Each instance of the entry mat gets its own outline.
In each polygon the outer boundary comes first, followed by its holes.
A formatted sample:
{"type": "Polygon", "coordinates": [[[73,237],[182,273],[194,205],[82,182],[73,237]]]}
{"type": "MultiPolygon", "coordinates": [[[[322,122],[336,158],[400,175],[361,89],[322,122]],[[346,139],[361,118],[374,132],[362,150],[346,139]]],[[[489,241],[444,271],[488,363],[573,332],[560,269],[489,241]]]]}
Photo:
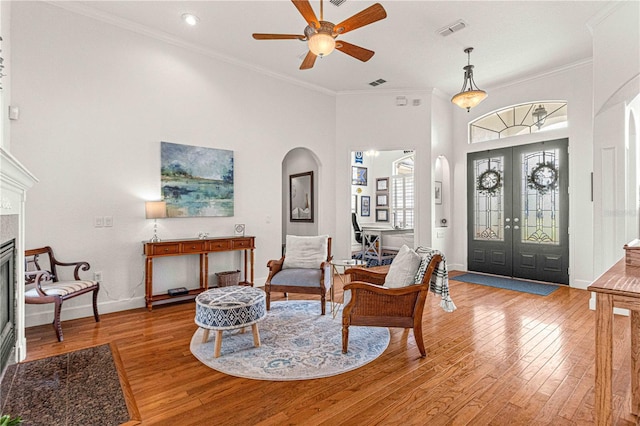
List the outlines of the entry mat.
{"type": "Polygon", "coordinates": [[[450,279],[464,282],[489,286],[491,287],[517,291],[543,296],[547,296],[557,289],[558,285],[533,282],[505,277],[500,277],[488,275],[469,273],[453,277],[450,279]]]}

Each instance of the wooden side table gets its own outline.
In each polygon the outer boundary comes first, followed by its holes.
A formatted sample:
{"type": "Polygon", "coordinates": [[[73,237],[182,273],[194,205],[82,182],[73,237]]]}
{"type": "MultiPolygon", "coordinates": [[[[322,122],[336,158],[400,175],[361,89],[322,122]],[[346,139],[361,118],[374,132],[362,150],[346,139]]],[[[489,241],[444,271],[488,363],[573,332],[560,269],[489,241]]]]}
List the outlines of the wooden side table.
{"type": "Polygon", "coordinates": [[[596,293],[596,315],[595,338],[596,350],[595,405],[596,425],[612,425],[612,373],[613,351],[613,315],[614,307],[624,308],[630,310],[631,334],[631,390],[632,394],[631,411],[636,416],[640,414],[640,266],[626,266],[622,259],[587,288],[596,293]]]}
{"type": "Polygon", "coordinates": [[[153,259],[159,257],[193,255],[199,255],[199,287],[188,291],[188,293],[178,297],[190,296],[194,297],[208,288],[208,257],[209,253],[236,251],[244,251],[244,278],[239,284],[253,286],[254,278],[254,259],[255,237],[251,236],[242,237],[222,237],[202,239],[168,240],[157,242],[143,242],[143,252],[146,257],[145,264],[145,290],[147,310],[151,311],[154,302],[165,300],[174,297],[167,294],[154,294],[153,287],[153,259]]]}

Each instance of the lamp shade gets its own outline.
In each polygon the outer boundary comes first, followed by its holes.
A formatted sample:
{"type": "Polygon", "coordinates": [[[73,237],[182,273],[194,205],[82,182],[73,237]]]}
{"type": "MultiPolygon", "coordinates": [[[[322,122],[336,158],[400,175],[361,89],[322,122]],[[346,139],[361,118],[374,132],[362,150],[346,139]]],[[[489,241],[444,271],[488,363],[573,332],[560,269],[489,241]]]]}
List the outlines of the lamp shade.
{"type": "Polygon", "coordinates": [[[474,107],[484,100],[487,96],[486,92],[482,90],[469,90],[458,93],[451,100],[451,102],[462,108],[469,110],[470,108],[474,107]]]}
{"type": "Polygon", "coordinates": [[[145,210],[146,218],[149,219],[166,218],[166,201],[146,201],[145,204],[145,210]]]}
{"type": "Polygon", "coordinates": [[[321,57],[329,55],[335,48],[335,39],[329,34],[323,32],[319,32],[314,34],[309,37],[308,44],[309,50],[316,55],[321,57]]]}

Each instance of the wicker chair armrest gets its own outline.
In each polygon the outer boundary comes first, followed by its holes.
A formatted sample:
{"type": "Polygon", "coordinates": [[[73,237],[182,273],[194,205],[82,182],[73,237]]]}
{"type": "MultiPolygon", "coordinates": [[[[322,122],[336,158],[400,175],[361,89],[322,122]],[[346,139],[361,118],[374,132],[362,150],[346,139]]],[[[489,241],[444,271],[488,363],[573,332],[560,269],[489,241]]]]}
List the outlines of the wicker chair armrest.
{"type": "Polygon", "coordinates": [[[349,275],[352,282],[359,281],[380,285],[384,284],[387,272],[374,271],[370,269],[364,268],[350,268],[345,271],[345,275],[349,275]]]}
{"type": "Polygon", "coordinates": [[[35,288],[39,296],[43,297],[47,296],[42,289],[41,285],[42,281],[48,281],[53,280],[53,275],[49,271],[41,270],[35,271],[25,271],[25,280],[26,284],[31,284],[35,283],[35,288]]]}
{"type": "Polygon", "coordinates": [[[424,284],[415,284],[398,288],[390,288],[366,282],[359,282],[357,281],[348,283],[344,288],[344,290],[352,290],[352,299],[355,299],[359,293],[364,294],[364,292],[358,290],[363,290],[370,293],[388,296],[400,296],[414,293],[418,293],[421,291],[428,290],[428,285],[424,284]]]}

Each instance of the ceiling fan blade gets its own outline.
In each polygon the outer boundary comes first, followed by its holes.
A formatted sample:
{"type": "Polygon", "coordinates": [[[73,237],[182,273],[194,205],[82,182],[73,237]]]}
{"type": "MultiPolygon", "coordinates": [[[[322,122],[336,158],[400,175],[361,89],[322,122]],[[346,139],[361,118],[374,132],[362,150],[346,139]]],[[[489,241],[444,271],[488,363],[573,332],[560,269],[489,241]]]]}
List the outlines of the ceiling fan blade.
{"type": "Polygon", "coordinates": [[[378,2],[368,8],[363,10],[342,22],[334,26],[334,33],[343,34],[353,30],[372,23],[387,17],[385,9],[378,2]]]}
{"type": "Polygon", "coordinates": [[[340,41],[336,41],[336,49],[361,61],[366,62],[374,56],[375,52],[361,47],[356,45],[339,40],[340,41]]]}
{"type": "Polygon", "coordinates": [[[305,20],[309,25],[315,28],[319,28],[320,26],[319,22],[308,0],[292,0],[293,3],[305,20]]]}
{"type": "Polygon", "coordinates": [[[300,70],[311,69],[314,65],[315,61],[317,57],[315,54],[310,51],[309,51],[302,63],[300,67],[300,70]]]}
{"type": "Polygon", "coordinates": [[[257,40],[276,40],[293,39],[304,40],[307,38],[303,35],[285,34],[272,34],[254,33],[253,38],[257,40]]]}

